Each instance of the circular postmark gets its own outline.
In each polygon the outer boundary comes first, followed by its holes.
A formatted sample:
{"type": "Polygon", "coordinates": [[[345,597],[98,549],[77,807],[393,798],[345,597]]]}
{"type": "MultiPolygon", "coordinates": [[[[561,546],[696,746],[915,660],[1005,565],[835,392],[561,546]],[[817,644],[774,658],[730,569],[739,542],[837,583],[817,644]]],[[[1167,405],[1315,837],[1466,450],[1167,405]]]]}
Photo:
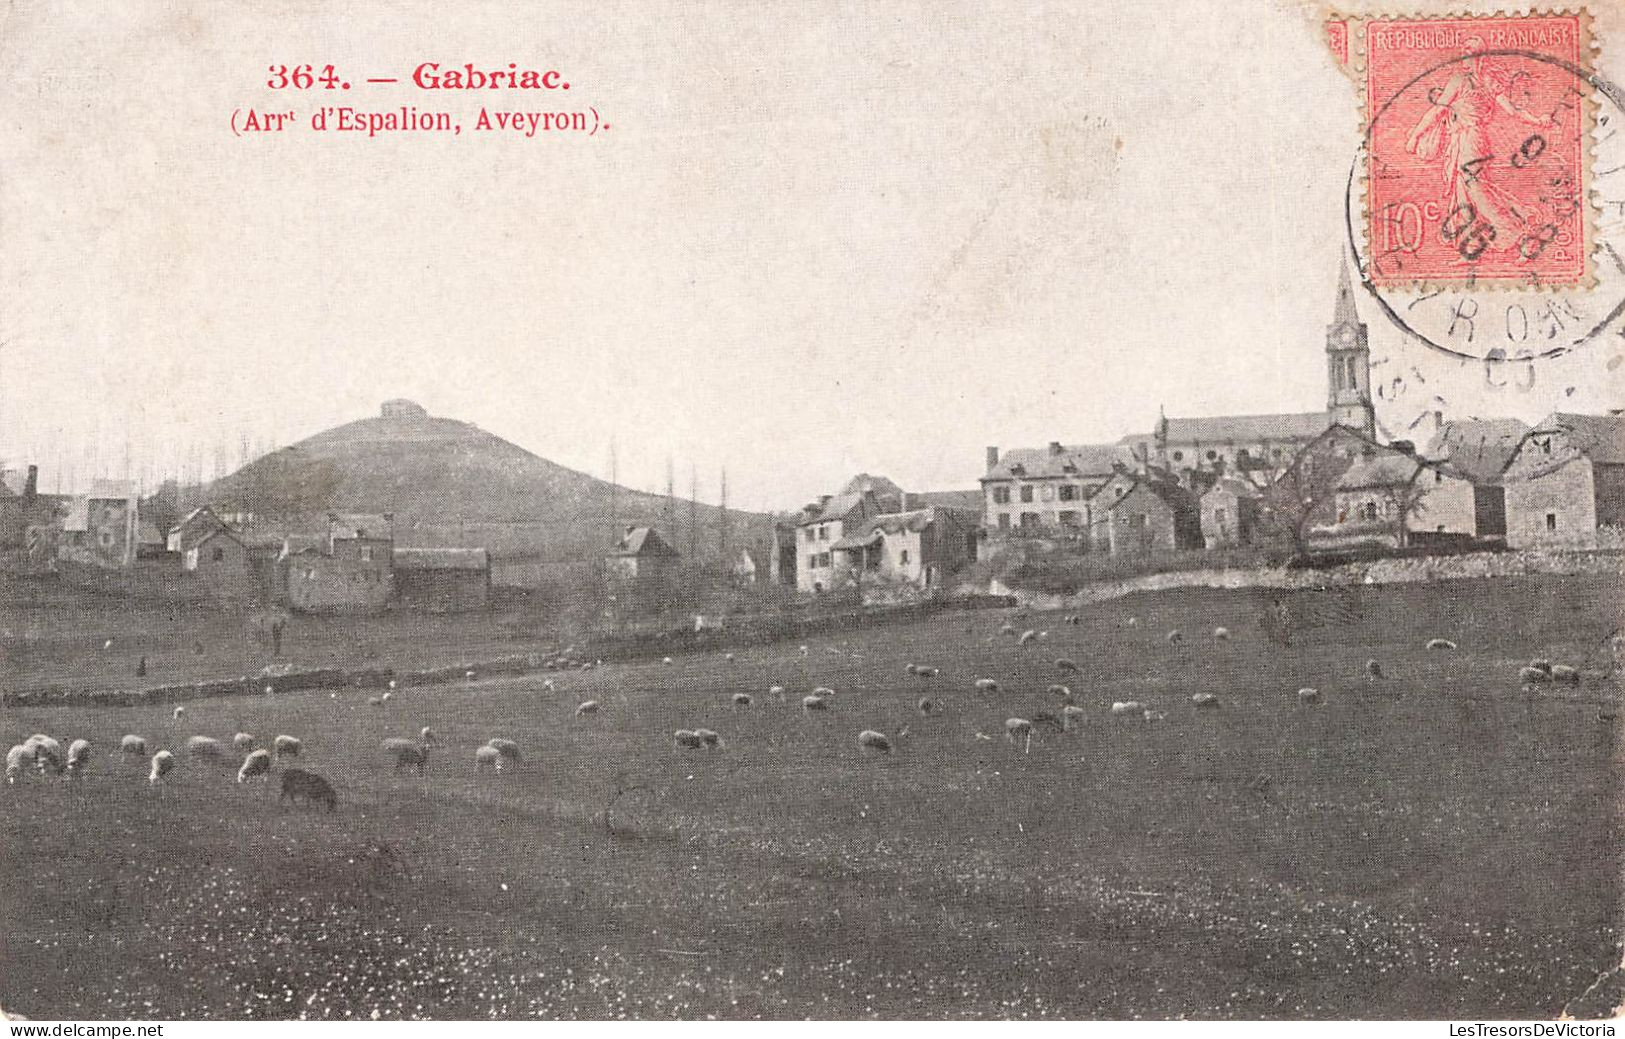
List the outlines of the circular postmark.
{"type": "Polygon", "coordinates": [[[1442,42],[1432,54],[1417,46],[1407,61],[1377,56],[1382,37],[1373,37],[1366,75],[1368,116],[1365,135],[1350,170],[1345,202],[1346,232],[1363,281],[1384,316],[1411,339],[1461,360],[1530,368],[1540,360],[1562,356],[1605,335],[1625,335],[1625,134],[1625,91],[1569,57],[1530,49],[1486,47],[1484,27],[1469,22],[1455,36],[1409,37],[1442,42]]]}

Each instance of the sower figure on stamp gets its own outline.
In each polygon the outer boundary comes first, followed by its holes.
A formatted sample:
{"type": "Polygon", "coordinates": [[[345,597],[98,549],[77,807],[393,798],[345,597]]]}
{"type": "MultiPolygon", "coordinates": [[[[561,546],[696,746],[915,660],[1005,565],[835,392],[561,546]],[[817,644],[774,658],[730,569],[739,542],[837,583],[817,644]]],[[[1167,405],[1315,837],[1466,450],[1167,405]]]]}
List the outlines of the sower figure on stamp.
{"type": "Polygon", "coordinates": [[[1443,158],[1444,201],[1450,216],[1443,221],[1439,233],[1448,240],[1476,221],[1492,230],[1488,240],[1502,242],[1504,248],[1514,248],[1523,227],[1535,223],[1535,206],[1524,203],[1496,183],[1492,163],[1498,149],[1493,133],[1499,123],[1511,120],[1534,127],[1551,127],[1555,120],[1528,112],[1513,100],[1510,93],[1516,78],[1527,73],[1513,73],[1480,53],[1486,48],[1481,37],[1471,37],[1465,45],[1469,59],[1429,98],[1431,105],[1407,137],[1406,150],[1425,161],[1443,158]]]}

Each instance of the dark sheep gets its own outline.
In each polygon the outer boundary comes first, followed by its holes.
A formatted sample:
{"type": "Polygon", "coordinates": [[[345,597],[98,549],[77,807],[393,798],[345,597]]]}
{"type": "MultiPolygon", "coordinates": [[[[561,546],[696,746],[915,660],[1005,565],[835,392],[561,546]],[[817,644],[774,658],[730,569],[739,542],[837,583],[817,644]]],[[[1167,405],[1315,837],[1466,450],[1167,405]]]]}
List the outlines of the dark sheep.
{"type": "Polygon", "coordinates": [[[329,813],[336,811],[338,800],[336,792],[328,781],[316,774],[298,768],[289,768],[283,774],[279,802],[286,799],[296,804],[302,796],[307,804],[326,804],[329,813]]]}

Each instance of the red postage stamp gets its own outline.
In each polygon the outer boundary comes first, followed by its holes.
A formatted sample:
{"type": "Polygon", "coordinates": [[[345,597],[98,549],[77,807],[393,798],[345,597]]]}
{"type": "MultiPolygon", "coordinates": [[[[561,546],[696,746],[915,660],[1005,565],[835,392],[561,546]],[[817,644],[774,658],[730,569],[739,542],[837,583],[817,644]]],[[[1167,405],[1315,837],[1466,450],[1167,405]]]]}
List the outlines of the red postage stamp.
{"type": "Polygon", "coordinates": [[[1366,25],[1367,207],[1370,276],[1377,285],[1514,283],[1522,285],[1577,285],[1587,279],[1591,232],[1588,149],[1592,115],[1589,26],[1583,13],[1375,20],[1366,25]]]}

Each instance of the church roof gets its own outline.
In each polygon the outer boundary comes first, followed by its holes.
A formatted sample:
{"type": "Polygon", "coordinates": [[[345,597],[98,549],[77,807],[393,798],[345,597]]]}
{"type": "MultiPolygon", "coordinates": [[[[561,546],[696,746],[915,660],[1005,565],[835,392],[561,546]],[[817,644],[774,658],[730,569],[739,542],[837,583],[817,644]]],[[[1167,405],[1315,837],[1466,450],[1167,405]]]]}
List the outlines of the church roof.
{"type": "Polygon", "coordinates": [[[1325,431],[1332,423],[1327,411],[1301,413],[1173,418],[1163,419],[1163,435],[1168,444],[1197,442],[1208,443],[1302,440],[1310,439],[1325,431]]]}

